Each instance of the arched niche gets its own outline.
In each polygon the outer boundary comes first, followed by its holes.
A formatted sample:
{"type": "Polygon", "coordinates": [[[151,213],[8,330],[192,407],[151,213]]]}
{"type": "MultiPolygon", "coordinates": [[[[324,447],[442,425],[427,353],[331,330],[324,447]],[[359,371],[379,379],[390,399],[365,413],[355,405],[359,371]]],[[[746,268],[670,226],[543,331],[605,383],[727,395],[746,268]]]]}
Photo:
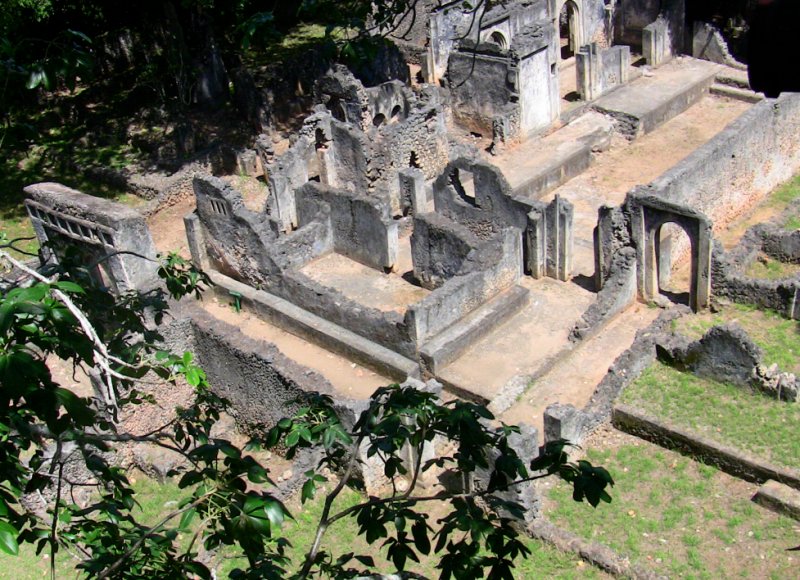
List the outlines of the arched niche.
{"type": "Polygon", "coordinates": [[[504,34],[498,30],[494,30],[489,37],[489,41],[494,44],[498,46],[503,50],[508,50],[508,41],[504,34]]]}

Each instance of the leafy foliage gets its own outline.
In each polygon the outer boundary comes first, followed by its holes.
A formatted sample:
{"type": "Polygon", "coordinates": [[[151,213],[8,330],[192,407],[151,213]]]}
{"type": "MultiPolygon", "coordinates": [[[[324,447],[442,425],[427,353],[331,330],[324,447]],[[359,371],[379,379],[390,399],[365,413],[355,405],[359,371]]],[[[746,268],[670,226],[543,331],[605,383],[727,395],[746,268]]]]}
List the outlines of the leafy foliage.
{"type": "MultiPolygon", "coordinates": [[[[210,390],[207,378],[190,353],[178,354],[160,350],[158,328],[168,308],[161,291],[113,296],[94,283],[80,256],[64,255],[60,265],[32,271],[0,249],[0,256],[28,274],[4,288],[0,297],[0,551],[16,555],[20,543],[33,543],[39,552],[48,549],[53,563],[62,548],[81,555],[80,569],[92,578],[213,577],[204,554],[235,548],[246,557],[248,566],[232,571],[232,578],[354,577],[375,567],[370,557],[357,554],[330,554],[321,549],[321,541],[329,525],[344,517],[353,517],[368,542],[379,542],[396,569],[401,572],[422,556],[436,555],[442,578],[511,577],[515,559],[529,553],[513,524],[523,511],[505,492],[541,477],[557,476],[574,485],[574,499],[595,505],[610,498],[605,490],[614,482],[606,471],[585,461],[570,463],[563,442],[552,444],[529,465],[520,459],[509,439],[519,430],[512,426],[491,427],[492,415],[485,407],[462,401],[441,402],[433,393],[396,385],[378,389],[352,426],[343,423],[330,396],[311,393],[303,397],[294,416],[253,437],[245,450],[211,432],[228,403],[210,390]],[[319,461],[305,473],[300,496],[304,503],[324,493],[324,506],[315,539],[302,562],[290,562],[280,526],[292,515],[273,493],[269,470],[246,451],[257,447],[278,447],[291,459],[301,452],[319,452],[319,461]],[[114,444],[131,441],[156,445],[180,455],[184,461],[175,474],[188,496],[157,522],[144,524],[135,517],[136,497],[127,473],[114,462],[114,444]],[[184,381],[194,389],[194,399],[171,420],[144,435],[127,434],[117,420],[119,409],[151,399],[141,383],[154,376],[169,382],[184,381]],[[384,497],[371,496],[334,514],[331,508],[344,487],[361,487],[360,464],[377,461],[392,491],[384,497]],[[53,356],[71,363],[76,372],[93,376],[94,396],[81,396],[70,385],[58,384],[49,366],[53,356]],[[88,503],[78,503],[64,490],[74,483],[67,474],[76,462],[86,467],[95,488],[88,503]],[[420,479],[450,469],[468,484],[419,496],[420,479]],[[24,498],[38,492],[49,498],[47,514],[39,518],[24,508],[24,498]],[[446,514],[435,522],[422,506],[431,502],[448,506],[446,514]],[[430,445],[453,449],[452,453],[424,461],[430,445]],[[482,472],[482,486],[470,483],[482,472]]],[[[158,271],[173,299],[201,294],[209,278],[173,254],[163,258],[158,271]]]]}

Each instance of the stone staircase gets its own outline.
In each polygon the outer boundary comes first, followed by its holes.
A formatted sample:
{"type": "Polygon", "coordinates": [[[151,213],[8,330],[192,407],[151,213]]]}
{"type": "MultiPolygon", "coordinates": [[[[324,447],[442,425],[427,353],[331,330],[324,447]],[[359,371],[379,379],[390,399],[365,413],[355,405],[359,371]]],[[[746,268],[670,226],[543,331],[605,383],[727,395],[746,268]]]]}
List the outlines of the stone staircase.
{"type": "Polygon", "coordinates": [[[715,80],[709,90],[711,94],[754,104],[764,99],[763,94],[752,91],[750,87],[746,69],[745,71],[730,67],[726,67],[715,76],[715,80]]]}

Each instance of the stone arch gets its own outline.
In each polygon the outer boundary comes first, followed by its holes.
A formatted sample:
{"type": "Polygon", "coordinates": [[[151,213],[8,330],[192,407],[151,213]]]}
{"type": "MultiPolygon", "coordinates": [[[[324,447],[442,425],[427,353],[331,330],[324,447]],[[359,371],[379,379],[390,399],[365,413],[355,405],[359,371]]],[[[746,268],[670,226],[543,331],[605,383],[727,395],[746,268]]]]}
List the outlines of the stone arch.
{"type": "Polygon", "coordinates": [[[401,104],[397,104],[391,110],[389,122],[392,123],[396,123],[402,121],[404,116],[403,113],[403,107],[401,104]]]}
{"type": "Polygon", "coordinates": [[[662,227],[668,224],[673,224],[683,230],[689,238],[690,244],[691,274],[689,292],[689,306],[696,311],[707,307],[710,299],[710,278],[712,239],[710,222],[702,213],[655,198],[638,198],[633,205],[633,240],[637,253],[637,283],[640,296],[645,300],[654,300],[660,295],[659,274],[659,262],[662,257],[663,249],[659,247],[662,227]]]}
{"type": "Polygon", "coordinates": [[[489,41],[494,44],[498,46],[503,50],[508,50],[508,41],[503,33],[498,30],[494,30],[489,37],[489,41]]]}
{"type": "Polygon", "coordinates": [[[334,118],[339,121],[344,122],[348,122],[348,118],[346,105],[340,98],[336,97],[332,97],[328,103],[328,108],[334,118]]]}
{"type": "Polygon", "coordinates": [[[556,37],[561,39],[558,55],[559,60],[570,58],[575,55],[584,43],[583,16],[583,0],[558,0],[555,15],[555,27],[556,37]]]}

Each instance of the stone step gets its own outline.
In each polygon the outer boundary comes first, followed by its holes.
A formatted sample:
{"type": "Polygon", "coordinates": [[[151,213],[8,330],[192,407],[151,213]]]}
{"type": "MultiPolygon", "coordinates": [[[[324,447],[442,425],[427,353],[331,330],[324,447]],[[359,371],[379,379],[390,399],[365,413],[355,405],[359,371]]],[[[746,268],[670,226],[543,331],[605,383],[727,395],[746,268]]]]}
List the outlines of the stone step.
{"type": "Polygon", "coordinates": [[[716,83],[742,89],[750,90],[750,86],[748,77],[746,73],[743,74],[738,71],[732,70],[725,70],[716,75],[715,79],[716,83]]]}
{"type": "Polygon", "coordinates": [[[753,92],[752,90],[739,88],[733,86],[716,83],[710,87],[710,93],[714,95],[720,96],[754,104],[763,100],[764,96],[761,94],[753,92]]]}
{"type": "Polygon", "coordinates": [[[795,519],[800,521],[800,491],[799,491],[788,486],[772,480],[768,480],[765,484],[760,487],[753,498],[753,501],[769,509],[778,513],[795,519]]]}
{"type": "Polygon", "coordinates": [[[468,348],[478,340],[491,332],[526,306],[529,299],[529,291],[521,286],[514,286],[481,306],[459,321],[427,341],[420,349],[420,356],[423,364],[430,373],[435,374],[460,356],[468,348]]]}
{"type": "Polygon", "coordinates": [[[303,309],[281,298],[261,290],[257,290],[212,270],[207,271],[214,285],[213,290],[222,299],[229,299],[230,290],[241,294],[243,307],[254,310],[260,317],[290,333],[305,339],[361,364],[395,380],[402,381],[409,377],[419,377],[420,373],[419,364],[378,344],[303,309]]]}

